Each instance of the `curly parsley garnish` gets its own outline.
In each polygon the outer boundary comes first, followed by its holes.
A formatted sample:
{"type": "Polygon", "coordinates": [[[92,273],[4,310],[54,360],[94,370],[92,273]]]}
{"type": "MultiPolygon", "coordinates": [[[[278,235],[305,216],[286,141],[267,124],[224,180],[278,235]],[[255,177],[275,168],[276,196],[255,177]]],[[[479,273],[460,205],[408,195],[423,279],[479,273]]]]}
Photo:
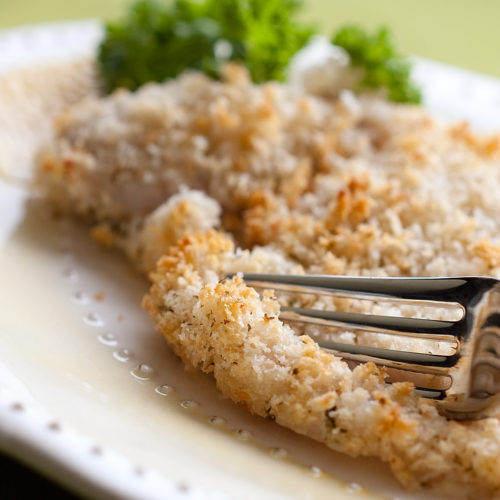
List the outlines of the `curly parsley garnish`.
{"type": "MultiPolygon", "coordinates": [[[[155,0],[139,0],[131,6],[124,20],[107,24],[105,37],[98,50],[98,69],[105,88],[109,92],[119,87],[135,89],[147,82],[174,78],[187,69],[199,70],[211,77],[219,78],[221,65],[228,61],[236,61],[246,66],[255,83],[272,80],[283,81],[291,56],[304,46],[314,32],[312,28],[296,19],[302,0],[173,0],[161,3],[155,0]]],[[[372,36],[355,26],[345,26],[332,36],[332,43],[345,49],[350,57],[352,66],[363,68],[363,75],[358,90],[386,88],[388,99],[398,102],[419,103],[421,98],[419,90],[410,81],[410,63],[395,52],[389,30],[382,28],[372,36]]]]}
{"type": "Polygon", "coordinates": [[[291,56],[307,42],[313,32],[310,27],[296,21],[295,16],[301,4],[299,0],[177,0],[161,4],[153,0],[141,0],[132,5],[124,21],[106,24],[106,37],[99,47],[98,58],[99,71],[107,91],[120,87],[135,89],[148,81],[160,81],[175,77],[188,68],[200,70],[212,77],[218,78],[221,65],[228,61],[239,61],[248,68],[253,81],[284,80],[285,69],[291,56]]]}
{"type": "Polygon", "coordinates": [[[381,28],[375,34],[370,35],[357,26],[345,26],[338,30],[332,37],[332,43],[343,48],[349,54],[352,66],[362,68],[364,73],[359,85],[359,90],[386,88],[388,99],[396,102],[421,103],[421,94],[419,90],[410,80],[410,73],[411,65],[409,61],[398,54],[394,47],[392,37],[387,28],[381,28]]]}

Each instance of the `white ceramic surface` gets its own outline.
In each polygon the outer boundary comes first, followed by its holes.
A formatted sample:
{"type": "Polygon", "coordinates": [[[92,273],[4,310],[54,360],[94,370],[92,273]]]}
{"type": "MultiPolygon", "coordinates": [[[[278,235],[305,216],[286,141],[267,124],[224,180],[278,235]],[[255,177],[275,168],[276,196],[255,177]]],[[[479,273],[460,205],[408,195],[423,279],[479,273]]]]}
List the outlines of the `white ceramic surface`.
{"type": "MultiPolygon", "coordinates": [[[[37,200],[26,203],[27,190],[0,180],[0,448],[26,462],[78,492],[94,498],[318,498],[383,498],[414,499],[431,497],[404,492],[379,461],[345,457],[266,420],[250,416],[245,410],[220,397],[211,378],[186,371],[155,331],[139,304],[147,285],[118,254],[96,247],[84,229],[64,220],[55,220],[37,200]]],[[[416,78],[424,85],[427,107],[445,117],[470,119],[476,127],[500,129],[500,83],[493,79],[426,61],[417,61],[416,78]]],[[[25,28],[0,33],[0,72],[9,71],[12,67],[91,53],[101,30],[95,21],[25,28]]]]}

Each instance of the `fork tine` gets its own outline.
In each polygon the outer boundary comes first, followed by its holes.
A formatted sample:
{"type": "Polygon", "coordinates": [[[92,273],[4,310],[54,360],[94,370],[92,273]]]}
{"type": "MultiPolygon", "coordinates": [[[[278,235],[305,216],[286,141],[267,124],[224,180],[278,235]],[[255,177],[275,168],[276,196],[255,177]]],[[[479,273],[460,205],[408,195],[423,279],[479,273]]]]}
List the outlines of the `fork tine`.
{"type": "MultiPolygon", "coordinates": [[[[348,357],[348,359],[355,361],[372,361],[377,364],[394,368],[403,369],[399,363],[404,363],[404,367],[405,371],[411,371],[410,365],[419,365],[411,368],[423,373],[423,367],[447,368],[454,356],[403,351],[353,344],[348,344],[327,340],[320,340],[321,347],[328,350],[338,352],[341,357],[348,357]]],[[[444,375],[448,372],[437,371],[433,369],[425,373],[431,373],[437,375],[444,375]]]]}
{"type": "Polygon", "coordinates": [[[377,315],[336,311],[318,310],[314,309],[282,306],[280,318],[290,321],[295,321],[329,327],[344,327],[359,330],[404,336],[418,337],[424,339],[440,341],[450,341],[464,332],[466,323],[462,320],[456,322],[449,321],[377,315]]]}
{"type": "Polygon", "coordinates": [[[419,395],[424,398],[431,399],[439,400],[443,399],[446,395],[446,391],[440,390],[433,390],[424,388],[416,387],[415,392],[419,395]]]}
{"type": "Polygon", "coordinates": [[[262,273],[244,273],[243,278],[249,285],[256,284],[270,287],[274,284],[279,284],[304,287],[315,287],[318,291],[325,290],[347,291],[360,295],[387,297],[399,299],[404,299],[430,301],[443,301],[443,294],[446,293],[447,301],[462,303],[467,302],[470,298],[470,281],[477,281],[477,287],[487,288],[493,284],[495,280],[480,279],[459,277],[441,278],[414,278],[398,277],[394,278],[378,277],[357,277],[314,275],[286,275],[262,273]]]}
{"type": "MultiPolygon", "coordinates": [[[[415,384],[415,390],[421,397],[436,399],[443,399],[447,393],[445,388],[432,387],[439,379],[442,384],[444,380],[448,379],[447,388],[450,384],[449,373],[447,366],[437,366],[433,364],[422,364],[415,361],[423,361],[427,355],[435,357],[429,361],[440,361],[436,355],[428,355],[418,353],[414,353],[403,352],[404,358],[399,359],[388,359],[388,357],[393,357],[396,351],[380,348],[372,348],[348,344],[329,342],[321,342],[322,348],[329,352],[348,361],[353,361],[356,363],[361,363],[372,362],[380,366],[388,367],[387,376],[388,376],[387,383],[394,383],[393,374],[390,369],[411,373],[410,380],[416,376],[432,377],[428,387],[421,385],[415,384]],[[413,353],[416,357],[410,357],[413,353]]],[[[444,359],[447,356],[439,356],[444,359]]],[[[420,379],[420,383],[424,382],[420,379]]]]}
{"type": "Polygon", "coordinates": [[[281,306],[280,319],[330,327],[336,327],[436,341],[446,341],[453,349],[448,355],[419,352],[409,352],[404,350],[338,342],[322,337],[321,332],[311,332],[322,348],[344,359],[350,364],[372,362],[385,368],[389,383],[408,381],[413,383],[417,393],[439,401],[438,408],[441,413],[455,419],[475,419],[490,415],[487,410],[492,398],[500,396],[500,349],[498,342],[500,327],[500,280],[487,277],[391,278],[312,275],[289,275],[258,273],[238,273],[249,286],[291,293],[301,293],[355,299],[382,301],[393,301],[399,305],[405,304],[461,308],[461,319],[454,321],[377,315],[281,306]]]}

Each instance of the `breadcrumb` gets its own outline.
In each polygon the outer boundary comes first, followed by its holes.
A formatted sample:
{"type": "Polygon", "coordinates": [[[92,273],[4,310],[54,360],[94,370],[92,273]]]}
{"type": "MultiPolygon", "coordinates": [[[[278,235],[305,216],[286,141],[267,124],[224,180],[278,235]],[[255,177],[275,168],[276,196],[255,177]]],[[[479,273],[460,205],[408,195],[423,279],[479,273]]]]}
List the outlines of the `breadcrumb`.
{"type": "MultiPolygon", "coordinates": [[[[151,272],[152,287],[142,304],[183,362],[213,375],[222,393],[252,411],[351,455],[377,456],[389,464],[397,478],[409,488],[424,487],[455,497],[500,498],[500,424],[496,417],[469,423],[453,422],[439,415],[433,402],[417,398],[410,382],[385,385],[383,373],[370,363],[352,369],[340,359],[322,351],[314,341],[315,329],[295,329],[278,319],[282,304],[366,311],[368,305],[314,296],[262,296],[238,279],[224,280],[225,273],[243,271],[394,276],[479,275],[500,276],[500,207],[494,196],[484,196],[500,189],[500,151],[498,138],[475,136],[464,124],[449,128],[436,122],[421,109],[343,94],[339,99],[318,98],[280,84],[252,85],[243,71],[228,66],[225,81],[214,81],[192,72],[161,85],[147,85],[135,93],[119,92],[104,99],[91,99],[67,110],[57,121],[56,136],[39,157],[37,187],[53,205],[91,221],[96,239],[121,248],[142,273],[151,272]]],[[[423,348],[420,342],[342,331],[334,333],[346,342],[368,342],[386,347],[423,348]]],[[[373,304],[371,312],[422,316],[424,311],[373,304]]]]}

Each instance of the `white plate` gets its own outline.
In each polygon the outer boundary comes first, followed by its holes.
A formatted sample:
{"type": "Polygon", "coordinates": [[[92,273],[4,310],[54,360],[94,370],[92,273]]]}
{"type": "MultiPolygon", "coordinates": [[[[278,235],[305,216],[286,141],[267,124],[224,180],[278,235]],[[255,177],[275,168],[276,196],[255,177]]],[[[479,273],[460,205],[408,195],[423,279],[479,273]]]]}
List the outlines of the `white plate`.
{"type": "MultiPolygon", "coordinates": [[[[258,417],[221,398],[211,378],[185,370],[154,329],[138,305],[147,285],[118,254],[98,248],[89,238],[86,230],[63,220],[54,220],[38,201],[25,204],[27,189],[0,181],[0,366],[0,448],[37,468],[58,481],[89,497],[114,498],[384,498],[431,498],[404,492],[380,462],[367,459],[352,459],[258,417]]],[[[417,61],[416,77],[424,85],[427,106],[445,117],[470,119],[475,126],[500,128],[500,83],[493,79],[426,61],[417,61]]],[[[25,28],[0,33],[0,72],[9,72],[13,66],[91,54],[101,32],[96,21],[25,28]]]]}

